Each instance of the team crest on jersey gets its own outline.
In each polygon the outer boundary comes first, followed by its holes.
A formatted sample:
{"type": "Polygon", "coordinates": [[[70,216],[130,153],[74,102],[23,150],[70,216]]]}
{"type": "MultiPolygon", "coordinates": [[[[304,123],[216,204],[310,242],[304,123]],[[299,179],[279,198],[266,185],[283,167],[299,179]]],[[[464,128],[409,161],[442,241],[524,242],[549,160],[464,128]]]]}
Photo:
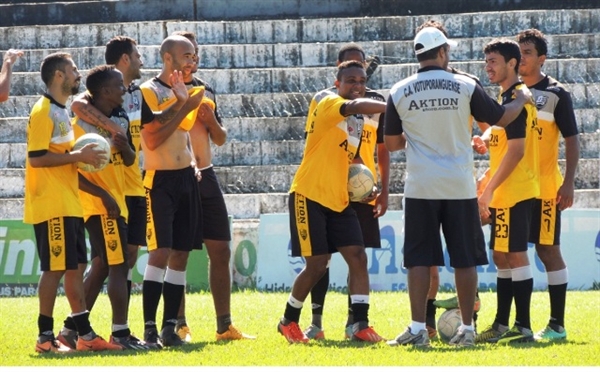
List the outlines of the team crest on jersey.
{"type": "Polygon", "coordinates": [[[53,245],[51,248],[51,253],[56,257],[57,257],[61,254],[62,250],[62,249],[61,245],[53,245]]]}
{"type": "Polygon", "coordinates": [[[536,98],[535,104],[537,108],[538,109],[539,109],[543,108],[546,104],[548,100],[548,97],[543,95],[541,95],[536,98]]]}
{"type": "Polygon", "coordinates": [[[130,108],[134,108],[134,106],[136,110],[139,109],[140,105],[140,102],[137,96],[136,95],[132,95],[132,105],[130,105],[130,108]]]}
{"type": "Polygon", "coordinates": [[[117,248],[117,241],[115,240],[111,240],[107,241],[107,243],[108,248],[112,251],[115,251],[117,248]]]}
{"type": "Polygon", "coordinates": [[[67,135],[70,129],[70,125],[63,121],[61,121],[58,125],[61,137],[63,137],[67,135]]]}

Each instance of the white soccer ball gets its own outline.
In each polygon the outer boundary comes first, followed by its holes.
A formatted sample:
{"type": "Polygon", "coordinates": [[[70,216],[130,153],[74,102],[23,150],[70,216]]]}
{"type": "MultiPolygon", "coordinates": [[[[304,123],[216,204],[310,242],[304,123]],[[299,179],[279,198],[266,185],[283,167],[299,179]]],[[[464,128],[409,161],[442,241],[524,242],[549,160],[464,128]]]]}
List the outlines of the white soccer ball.
{"type": "Polygon", "coordinates": [[[357,202],[361,201],[372,193],[375,183],[375,179],[368,167],[363,164],[354,163],[350,165],[348,180],[348,190],[350,198],[350,201],[357,202]]]}
{"type": "Polygon", "coordinates": [[[102,163],[99,167],[94,167],[93,165],[80,162],[77,163],[78,168],[84,171],[89,172],[96,172],[101,170],[110,162],[111,147],[108,141],[103,137],[98,134],[92,133],[86,133],[77,139],[74,144],[73,151],[80,150],[84,146],[89,143],[93,143],[97,144],[96,148],[104,151],[106,159],[102,163]]]}
{"type": "Polygon", "coordinates": [[[438,334],[443,342],[448,343],[456,334],[462,322],[461,314],[460,309],[456,308],[444,311],[438,320],[437,324],[437,328],[438,334]]]}

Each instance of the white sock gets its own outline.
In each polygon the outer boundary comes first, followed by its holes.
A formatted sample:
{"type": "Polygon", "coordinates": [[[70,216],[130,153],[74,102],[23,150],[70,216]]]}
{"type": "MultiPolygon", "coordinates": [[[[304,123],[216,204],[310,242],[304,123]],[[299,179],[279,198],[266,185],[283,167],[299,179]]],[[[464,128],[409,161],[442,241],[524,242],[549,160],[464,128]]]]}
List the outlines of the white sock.
{"type": "Polygon", "coordinates": [[[357,303],[369,304],[369,295],[351,295],[351,302],[352,304],[357,303]]]}
{"type": "Polygon", "coordinates": [[[303,306],[303,301],[300,301],[296,299],[290,294],[289,298],[288,299],[288,304],[293,307],[299,309],[301,309],[303,306]]]}
{"type": "Polygon", "coordinates": [[[426,323],[423,323],[417,322],[413,320],[411,323],[410,330],[411,334],[415,335],[419,333],[421,331],[426,329],[426,323]]]}

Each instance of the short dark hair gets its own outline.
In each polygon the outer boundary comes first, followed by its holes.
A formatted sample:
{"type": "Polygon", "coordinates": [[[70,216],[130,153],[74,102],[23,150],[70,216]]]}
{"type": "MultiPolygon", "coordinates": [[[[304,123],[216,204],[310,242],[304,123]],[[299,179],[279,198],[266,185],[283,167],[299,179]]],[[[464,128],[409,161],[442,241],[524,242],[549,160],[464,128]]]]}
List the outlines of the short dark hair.
{"type": "Polygon", "coordinates": [[[437,29],[443,33],[446,38],[450,37],[449,36],[447,31],[441,22],[434,20],[430,19],[419,26],[417,28],[415,31],[415,35],[423,29],[429,27],[433,27],[437,29]]]}
{"type": "Polygon", "coordinates": [[[484,46],[484,53],[487,54],[495,52],[503,56],[505,61],[505,62],[509,62],[512,58],[516,59],[516,63],[514,69],[517,74],[518,72],[521,56],[519,45],[516,41],[505,38],[501,38],[497,39],[494,39],[484,46]]]}
{"type": "Polygon", "coordinates": [[[111,73],[115,70],[115,65],[101,65],[93,68],[89,71],[86,80],[86,87],[89,92],[93,97],[100,94],[102,87],[106,86],[111,77],[111,73]]]}
{"type": "Polygon", "coordinates": [[[361,53],[364,61],[365,59],[365,53],[363,48],[359,45],[355,43],[350,43],[343,45],[340,49],[338,53],[338,62],[343,62],[344,60],[345,53],[348,52],[356,51],[361,53]]]}
{"type": "Polygon", "coordinates": [[[517,35],[516,39],[519,44],[526,43],[530,43],[534,44],[536,50],[539,56],[546,55],[548,51],[547,40],[544,34],[540,31],[534,28],[530,28],[521,32],[517,35]]]}
{"type": "Polygon", "coordinates": [[[60,52],[56,52],[49,55],[45,57],[41,64],[40,71],[41,69],[41,77],[46,86],[49,87],[52,83],[55,72],[58,70],[64,73],[68,60],[72,58],[69,53],[60,52]]]}
{"type": "Polygon", "coordinates": [[[117,64],[123,54],[127,54],[129,57],[133,52],[133,48],[136,44],[136,41],[132,38],[125,36],[115,36],[107,43],[105,51],[105,62],[112,65],[117,64]]]}
{"type": "Polygon", "coordinates": [[[170,35],[177,35],[182,36],[186,38],[191,41],[196,41],[196,35],[195,33],[190,31],[181,30],[179,31],[175,31],[170,35]]]}
{"type": "Polygon", "coordinates": [[[417,59],[419,62],[436,59],[439,52],[442,48],[444,48],[448,47],[448,44],[444,44],[427,51],[417,55],[417,59]]]}
{"type": "Polygon", "coordinates": [[[358,61],[353,60],[349,60],[341,63],[338,66],[338,70],[336,75],[336,79],[339,81],[341,80],[341,76],[344,70],[351,68],[355,68],[356,67],[365,70],[364,64],[358,61]]]}

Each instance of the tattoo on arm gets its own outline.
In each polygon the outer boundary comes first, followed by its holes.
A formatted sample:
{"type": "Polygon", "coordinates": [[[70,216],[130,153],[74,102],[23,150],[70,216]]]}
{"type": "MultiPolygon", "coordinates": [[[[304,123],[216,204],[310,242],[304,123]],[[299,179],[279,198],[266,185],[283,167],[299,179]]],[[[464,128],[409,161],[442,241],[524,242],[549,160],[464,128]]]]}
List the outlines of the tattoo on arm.
{"type": "Polygon", "coordinates": [[[166,124],[172,120],[176,115],[178,111],[179,110],[170,109],[161,113],[161,114],[156,116],[156,118],[162,125],[166,124]]]}

